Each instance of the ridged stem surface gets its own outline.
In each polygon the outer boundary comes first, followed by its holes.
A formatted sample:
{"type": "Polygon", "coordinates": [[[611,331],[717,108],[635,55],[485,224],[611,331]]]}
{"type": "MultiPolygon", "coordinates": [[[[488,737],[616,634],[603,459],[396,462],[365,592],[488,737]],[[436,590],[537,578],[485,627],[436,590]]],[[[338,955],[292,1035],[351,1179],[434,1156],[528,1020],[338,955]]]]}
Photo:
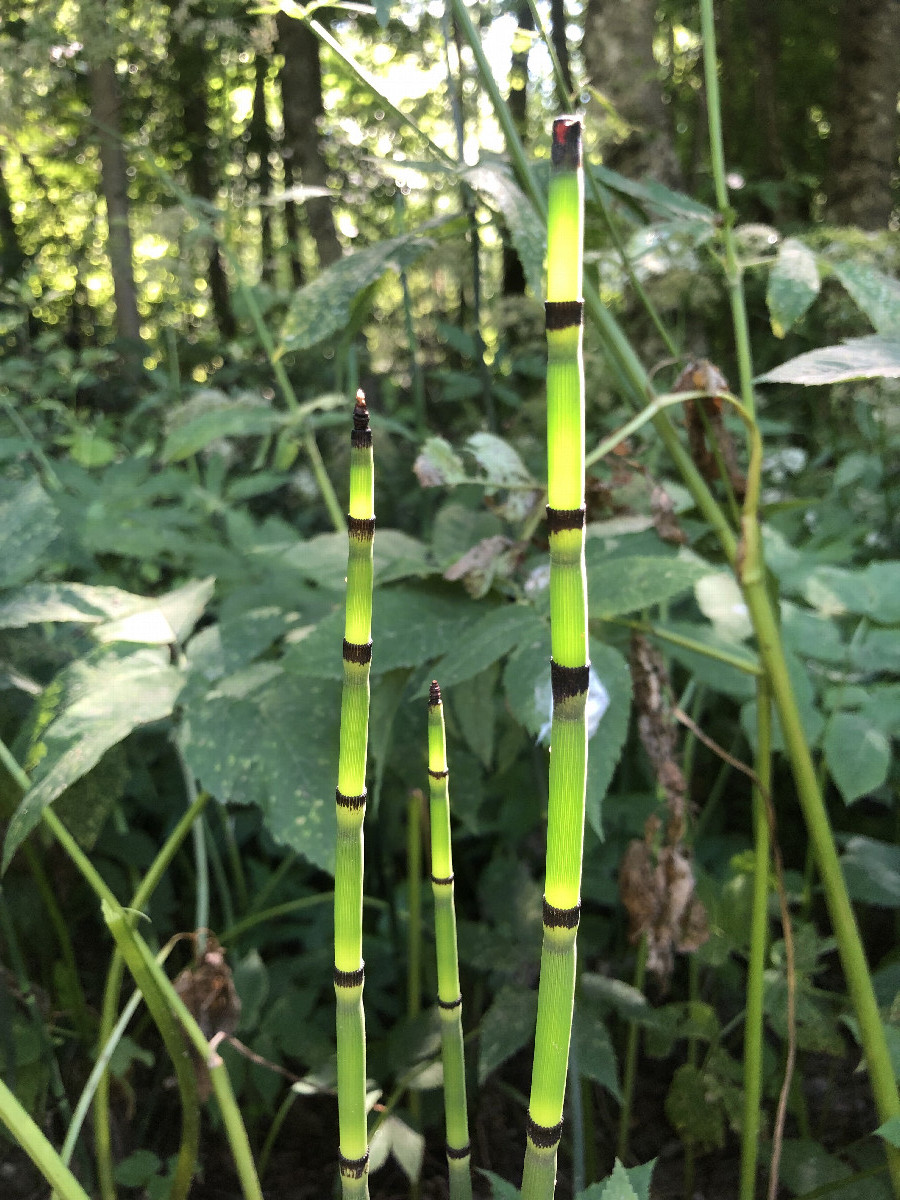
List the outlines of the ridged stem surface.
{"type": "Polygon", "coordinates": [[[364,393],[357,393],[350,459],[349,537],[338,782],[336,793],[337,837],[335,867],[335,939],[334,982],[336,997],[336,1026],[341,1185],[344,1200],[357,1200],[368,1195],[368,1146],[366,1104],[366,1054],[363,1000],[362,915],[364,848],[363,831],[370,689],[372,591],[373,587],[374,484],[372,438],[364,393]]]}
{"type": "Polygon", "coordinates": [[[428,710],[428,754],[431,843],[431,880],[434,899],[439,1011],[440,1015],[446,1127],[446,1144],[451,1200],[471,1200],[472,1195],[462,1019],[462,1000],[459,980],[449,799],[449,780],[442,701],[438,683],[432,682],[428,710]]]}
{"type": "Polygon", "coordinates": [[[557,1152],[561,1135],[576,975],[576,937],[579,918],[587,756],[586,704],[589,676],[587,649],[587,603],[584,555],[584,473],[585,441],[582,339],[583,184],[580,121],[566,116],[554,121],[548,205],[547,320],[548,368],[547,378],[548,520],[550,551],[551,676],[553,693],[543,940],[534,1059],[522,1191],[523,1200],[551,1200],[555,1190],[557,1152]]]}

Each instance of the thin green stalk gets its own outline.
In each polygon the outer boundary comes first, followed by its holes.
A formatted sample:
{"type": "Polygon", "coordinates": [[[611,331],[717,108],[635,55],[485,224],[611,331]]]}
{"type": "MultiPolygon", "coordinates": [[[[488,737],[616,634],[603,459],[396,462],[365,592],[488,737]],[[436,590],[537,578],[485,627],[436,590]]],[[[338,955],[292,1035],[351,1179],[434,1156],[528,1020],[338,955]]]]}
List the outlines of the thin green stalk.
{"type": "Polygon", "coordinates": [[[357,392],[351,446],[348,533],[349,537],[338,782],[336,791],[335,930],[334,984],[336,997],[338,1100],[340,1148],[339,1167],[344,1200],[368,1197],[368,1143],[366,1105],[366,1051],[363,1001],[364,969],[362,954],[363,830],[366,800],[366,772],[370,693],[369,679],[372,651],[371,622],[372,616],[374,513],[374,477],[372,437],[364,394],[357,392]]]}
{"type": "Polygon", "coordinates": [[[459,979],[449,799],[449,778],[443,710],[439,684],[433,680],[430,689],[428,707],[428,766],[430,797],[431,879],[434,902],[438,989],[444,1080],[446,1146],[451,1200],[471,1200],[472,1192],[462,1018],[462,999],[459,979]]]}
{"type": "Polygon", "coordinates": [[[771,792],[771,700],[766,679],[757,682],[757,747],[754,768],[757,781],[753,789],[754,867],[744,1041],[744,1103],[741,1139],[740,1200],[755,1200],[756,1180],[761,1119],[762,1085],[764,973],[769,938],[768,909],[771,846],[765,796],[771,792]]]}
{"type": "MultiPolygon", "coordinates": [[[[407,1017],[412,1020],[421,1012],[422,978],[422,811],[423,795],[419,789],[412,789],[408,803],[407,836],[407,1017]]],[[[421,1091],[413,1087],[408,1094],[408,1105],[413,1127],[421,1130],[422,1118],[421,1091]]],[[[409,1195],[412,1200],[416,1200],[420,1193],[420,1178],[410,1180],[409,1195]]]]}
{"type": "MultiPolygon", "coordinates": [[[[636,1021],[630,1020],[628,1024],[624,1060],[622,1094],[616,1155],[623,1162],[628,1161],[630,1132],[636,1077],[640,1029],[636,1021]]],[[[633,988],[642,993],[645,984],[648,955],[648,942],[646,934],[643,934],[638,945],[633,982],[633,988]]]]}
{"type": "Polygon", "coordinates": [[[56,1195],[62,1200],[91,1200],[39,1127],[4,1081],[0,1077],[0,1120],[10,1132],[15,1142],[24,1150],[51,1185],[56,1195]]]}
{"type": "Polygon", "coordinates": [[[550,573],[551,675],[553,698],[542,950],[534,1060],[522,1188],[523,1200],[552,1200],[555,1189],[557,1152],[561,1136],[576,976],[576,938],[579,919],[587,757],[586,703],[589,681],[587,650],[587,603],[584,549],[585,528],[584,485],[585,440],[582,277],[584,202],[580,120],[568,117],[554,121],[548,211],[547,297],[548,514],[550,573]]]}

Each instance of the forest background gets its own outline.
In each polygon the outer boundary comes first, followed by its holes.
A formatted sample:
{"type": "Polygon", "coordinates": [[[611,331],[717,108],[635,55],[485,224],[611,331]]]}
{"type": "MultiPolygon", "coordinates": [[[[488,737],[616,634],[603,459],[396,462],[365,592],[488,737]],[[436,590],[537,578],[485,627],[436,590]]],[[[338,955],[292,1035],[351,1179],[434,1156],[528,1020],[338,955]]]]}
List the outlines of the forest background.
{"type": "MultiPolygon", "coordinates": [[[[895,740],[900,734],[900,436],[896,405],[900,358],[897,0],[716,2],[719,97],[711,103],[695,3],[346,4],[310,9],[229,3],[5,3],[0,26],[0,736],[11,751],[0,800],[9,823],[0,906],[0,1056],[5,1080],[94,1195],[169,1195],[177,1136],[166,1054],[146,1017],[120,1035],[90,1121],[76,1104],[123,1001],[96,898],[38,822],[51,804],[123,903],[140,894],[154,949],[182,933],[171,963],[189,967],[197,930],[213,929],[226,947],[241,1005],[230,1024],[267,1066],[225,1050],[262,1175],[277,1196],[321,1195],[335,1175],[330,904],[349,412],[358,386],[367,393],[376,443],[377,578],[366,922],[370,1073],[382,1096],[374,1116],[372,1193],[441,1195],[443,1164],[427,890],[420,887],[427,681],[437,673],[446,696],[475,1165],[492,1172],[496,1196],[519,1175],[539,941],[547,714],[542,271],[550,120],[564,109],[584,111],[588,168],[586,274],[659,389],[737,390],[740,367],[729,303],[743,288],[765,447],[761,520],[797,697],[865,945],[893,1062],[900,1063],[900,861],[895,740]],[[721,118],[729,208],[716,193],[709,118],[721,118]]],[[[748,763],[758,750],[752,630],[707,522],[649,425],[589,460],[588,568],[599,725],[592,744],[574,1080],[559,1194],[584,1193],[613,1167],[657,1160],[652,1195],[737,1195],[746,1093],[742,1040],[755,838],[748,763]],[[671,928],[648,959],[647,915],[620,865],[642,845],[657,855],[672,799],[666,763],[685,778],[684,849],[704,929],[671,928]],[[662,762],[647,744],[648,674],[672,743],[662,762]]],[[[776,730],[773,788],[797,958],[787,965],[775,869],[770,879],[760,1157],[778,1150],[784,1196],[889,1197],[882,1143],[900,1144],[896,1124],[880,1134],[814,860],[776,730]],[[775,1113],[792,1046],[797,1058],[783,1121],[775,1113]]],[[[746,467],[738,420],[687,401],[672,419],[691,458],[733,516],[746,467]]],[[[587,329],[588,449],[612,437],[634,412],[603,331],[587,329]]],[[[204,1109],[201,1196],[233,1194],[218,1116],[204,1109]]],[[[7,1142],[10,1196],[41,1195],[43,1184],[7,1142]]]]}

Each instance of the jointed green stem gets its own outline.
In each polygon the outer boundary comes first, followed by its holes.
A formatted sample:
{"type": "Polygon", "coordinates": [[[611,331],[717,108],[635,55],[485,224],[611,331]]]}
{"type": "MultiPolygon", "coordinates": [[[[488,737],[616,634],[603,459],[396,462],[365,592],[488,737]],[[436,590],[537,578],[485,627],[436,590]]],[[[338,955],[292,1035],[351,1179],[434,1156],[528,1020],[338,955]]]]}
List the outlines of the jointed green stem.
{"type": "Polygon", "coordinates": [[[348,529],[349,539],[338,784],[336,791],[337,840],[335,870],[335,945],[334,978],[337,1010],[336,1026],[340,1147],[340,1173],[344,1200],[368,1196],[368,1142],[365,1100],[366,1092],[365,1026],[362,995],[364,979],[362,947],[363,824],[366,799],[365,784],[369,717],[374,518],[374,469],[369,415],[362,392],[357,393],[351,442],[350,488],[348,529]]]}
{"type": "Polygon", "coordinates": [[[431,878],[434,897],[439,1009],[441,1024],[446,1130],[446,1145],[450,1185],[450,1200],[471,1200],[472,1195],[462,1021],[462,1000],[459,979],[450,821],[448,772],[444,721],[440,689],[435,680],[429,689],[428,726],[431,846],[431,878]]]}
{"type": "Polygon", "coordinates": [[[584,557],[584,387],[582,353],[583,304],[582,299],[583,195],[580,121],[562,117],[553,124],[552,169],[548,199],[548,273],[547,292],[548,516],[551,570],[550,595],[553,698],[543,939],[535,1048],[522,1193],[524,1200],[551,1200],[555,1189],[556,1159],[561,1133],[575,988],[576,934],[579,917],[587,755],[586,704],[589,675],[587,652],[587,602],[584,557]]]}

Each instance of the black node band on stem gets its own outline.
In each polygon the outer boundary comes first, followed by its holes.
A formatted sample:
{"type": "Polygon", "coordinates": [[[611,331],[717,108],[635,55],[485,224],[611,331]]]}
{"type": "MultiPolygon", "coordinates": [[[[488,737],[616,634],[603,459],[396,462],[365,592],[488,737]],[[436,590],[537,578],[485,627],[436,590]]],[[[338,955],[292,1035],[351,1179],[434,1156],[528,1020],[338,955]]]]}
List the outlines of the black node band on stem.
{"type": "Polygon", "coordinates": [[[564,909],[558,908],[550,904],[544,896],[542,917],[544,926],[548,928],[554,928],[577,929],[580,918],[580,903],[570,908],[564,909]]]}
{"type": "Polygon", "coordinates": [[[428,773],[430,777],[438,780],[447,778],[449,775],[449,769],[446,769],[438,771],[429,769],[428,773]]]}
{"type": "Polygon", "coordinates": [[[365,1172],[369,1159],[368,1150],[365,1155],[357,1159],[349,1159],[339,1154],[339,1170],[341,1175],[349,1178],[360,1179],[365,1172]]]}
{"type": "Polygon", "coordinates": [[[432,874],[431,879],[432,884],[440,886],[448,886],[453,884],[455,876],[452,874],[445,877],[437,877],[432,874]]]}
{"type": "Polygon", "coordinates": [[[344,661],[350,663],[358,665],[365,665],[371,663],[372,653],[372,640],[365,643],[352,643],[344,639],[342,645],[342,656],[344,661]]]}
{"type": "Polygon", "coordinates": [[[357,810],[364,807],[366,802],[367,791],[355,796],[348,796],[344,794],[336,787],[336,803],[340,807],[352,810],[357,810]]]}
{"type": "Polygon", "coordinates": [[[443,1010],[448,1011],[453,1011],[462,1005],[462,996],[460,996],[450,1001],[445,1001],[438,998],[438,1007],[443,1010]]]}
{"type": "Polygon", "coordinates": [[[359,518],[348,515],[348,533],[350,537],[360,541],[368,541],[373,539],[375,527],[375,518],[359,518]]]}
{"type": "Polygon", "coordinates": [[[437,681],[433,680],[430,685],[429,698],[429,707],[435,707],[442,703],[441,691],[437,681]]]}
{"type": "Polygon", "coordinates": [[[562,1121],[551,1127],[538,1124],[528,1115],[526,1123],[527,1136],[538,1149],[550,1149],[557,1145],[560,1140],[563,1125],[562,1121]]]}
{"type": "Polygon", "coordinates": [[[579,117],[568,115],[554,119],[552,130],[551,163],[554,168],[574,171],[580,167],[582,162],[582,123],[579,117]]]}
{"type": "Polygon", "coordinates": [[[451,1147],[448,1142],[445,1147],[447,1159],[461,1160],[469,1157],[471,1153],[471,1144],[467,1142],[463,1147],[451,1147]]]}
{"type": "Polygon", "coordinates": [[[590,663],[576,667],[569,667],[561,666],[551,659],[551,682],[553,703],[558,704],[582,694],[587,694],[589,687],[590,663]]]}
{"type": "Polygon", "coordinates": [[[548,531],[551,536],[560,532],[579,530],[585,526],[585,508],[567,509],[558,509],[547,506],[546,508],[546,515],[548,527],[548,531]]]}
{"type": "Polygon", "coordinates": [[[359,987],[364,984],[364,965],[357,970],[353,971],[345,971],[339,970],[336,966],[333,970],[333,981],[335,986],[349,989],[359,987]]]}
{"type": "Polygon", "coordinates": [[[584,301],[580,299],[559,301],[545,301],[545,327],[547,332],[559,332],[566,329],[575,328],[582,325],[584,321],[584,301]]]}

